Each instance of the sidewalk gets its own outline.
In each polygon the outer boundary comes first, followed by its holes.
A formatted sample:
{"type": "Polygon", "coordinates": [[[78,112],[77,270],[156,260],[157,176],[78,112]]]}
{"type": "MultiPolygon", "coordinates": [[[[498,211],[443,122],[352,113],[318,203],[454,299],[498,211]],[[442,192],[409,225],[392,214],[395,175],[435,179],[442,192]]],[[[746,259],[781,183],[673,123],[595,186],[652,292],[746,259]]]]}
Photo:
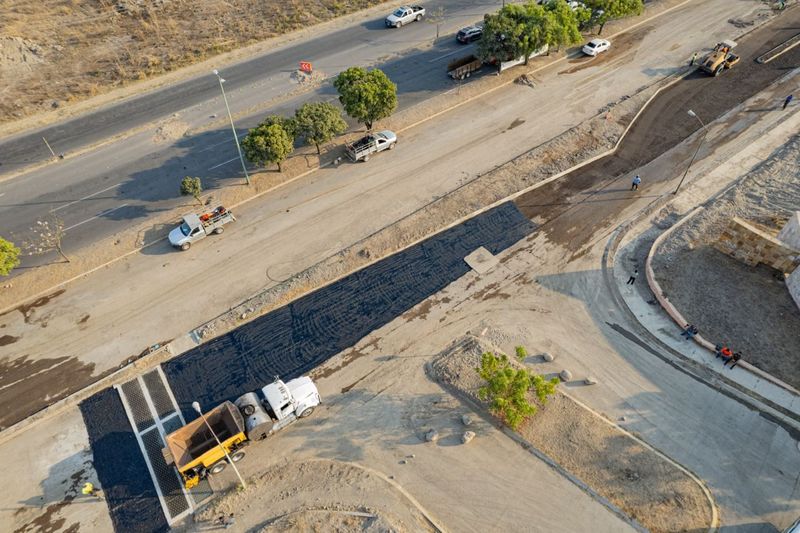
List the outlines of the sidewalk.
{"type": "MultiPolygon", "coordinates": [[[[687,358],[700,364],[721,376],[800,417],[800,395],[790,387],[783,387],[760,375],[760,370],[751,371],[740,363],[734,370],[723,368],[721,362],[706,348],[681,336],[682,329],[656,301],[647,283],[644,258],[650,250],[656,238],[665,232],[653,224],[662,210],[657,208],[653,213],[634,224],[621,241],[614,262],[614,278],[618,284],[620,295],[641,324],[666,345],[687,358]],[[634,264],[639,270],[639,277],[634,285],[625,285],[634,264]]],[[[775,149],[781,146],[800,129],[800,111],[787,115],[778,111],[769,111],[743,136],[730,146],[723,147],[720,153],[715,152],[694,166],[692,175],[701,175],[666,205],[686,218],[695,212],[691,207],[707,201],[732,184],[736,183],[769,157],[775,149]]],[[[770,92],[777,94],[784,90],[796,90],[799,78],[796,73],[770,92]]],[[[743,107],[738,113],[747,113],[761,104],[759,97],[743,107]]],[[[709,124],[711,138],[717,135],[721,127],[716,124],[709,124]]],[[[730,123],[732,118],[726,117],[720,123],[730,123]]],[[[791,424],[800,427],[796,419],[791,424]]]]}

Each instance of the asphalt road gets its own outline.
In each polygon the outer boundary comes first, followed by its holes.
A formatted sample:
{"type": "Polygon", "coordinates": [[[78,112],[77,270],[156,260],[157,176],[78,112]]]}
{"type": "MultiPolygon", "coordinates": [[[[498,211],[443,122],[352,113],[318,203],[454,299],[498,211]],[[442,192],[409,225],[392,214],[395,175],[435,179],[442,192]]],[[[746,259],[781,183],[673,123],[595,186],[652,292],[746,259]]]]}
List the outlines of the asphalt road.
{"type": "MultiPolygon", "coordinates": [[[[50,210],[55,210],[67,228],[66,249],[73,250],[126,228],[131,222],[184,202],[177,195],[177,180],[186,175],[202,176],[206,190],[241,182],[242,176],[216,78],[209,73],[125,100],[83,116],[33,132],[13,136],[0,141],[0,175],[46,160],[50,154],[41,139],[44,135],[56,151],[68,154],[65,159],[0,183],[0,213],[3,235],[18,242],[30,235],[29,229],[50,210]],[[154,141],[155,126],[80,155],[69,154],[172,116],[189,128],[190,134],[173,141],[154,141]]],[[[238,64],[220,67],[233,113],[237,115],[237,132],[241,137],[267,113],[290,114],[306,100],[335,100],[336,96],[329,84],[318,90],[286,99],[286,94],[298,87],[290,78],[300,59],[312,61],[316,69],[331,76],[352,65],[378,65],[398,84],[399,108],[408,107],[453,87],[444,72],[447,62],[472,48],[457,44],[454,38],[443,38],[431,46],[437,29],[433,23],[414,23],[397,30],[384,28],[383,18],[375,18],[292,44],[238,64]],[[274,99],[281,102],[252,114],[245,111],[274,99]]],[[[428,4],[429,9],[443,8],[447,18],[440,29],[442,36],[481,18],[484,13],[496,9],[500,2],[442,0],[428,4]]],[[[25,265],[37,264],[31,258],[25,265]]]]}

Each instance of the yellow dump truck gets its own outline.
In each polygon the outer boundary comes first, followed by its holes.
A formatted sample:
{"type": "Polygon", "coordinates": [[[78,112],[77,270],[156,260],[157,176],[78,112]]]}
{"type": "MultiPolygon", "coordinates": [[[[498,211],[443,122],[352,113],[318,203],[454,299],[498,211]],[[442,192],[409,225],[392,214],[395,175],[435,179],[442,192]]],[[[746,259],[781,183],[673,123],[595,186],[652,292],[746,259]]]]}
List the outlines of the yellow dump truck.
{"type": "Polygon", "coordinates": [[[319,392],[310,377],[303,376],[285,383],[276,377],[275,381],[254,392],[245,393],[233,402],[227,401],[205,414],[205,421],[201,417],[165,436],[166,446],[162,451],[168,465],[174,465],[182,477],[186,488],[190,489],[209,475],[223,472],[229,461],[238,462],[246,455],[242,448],[251,442],[264,439],[301,418],[308,417],[321,402],[319,392]]]}
{"type": "Polygon", "coordinates": [[[202,417],[191,422],[167,436],[164,454],[168,464],[173,463],[183,478],[186,488],[193,488],[205,475],[220,473],[227,465],[226,451],[233,462],[244,458],[244,452],[239,449],[247,443],[244,419],[238,408],[231,401],[227,401],[205,414],[205,418],[213,430],[212,434],[202,417]]]}

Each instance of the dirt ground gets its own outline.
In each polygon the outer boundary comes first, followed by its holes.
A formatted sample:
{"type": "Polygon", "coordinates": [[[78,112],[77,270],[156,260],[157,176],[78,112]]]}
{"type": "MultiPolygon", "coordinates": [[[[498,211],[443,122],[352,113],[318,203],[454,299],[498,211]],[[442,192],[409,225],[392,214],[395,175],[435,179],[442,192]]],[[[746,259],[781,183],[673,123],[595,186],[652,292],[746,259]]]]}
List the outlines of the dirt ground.
{"type": "Polygon", "coordinates": [[[4,81],[4,89],[0,94],[0,124],[88,98],[134,81],[150,78],[237,48],[378,4],[384,0],[295,0],[276,2],[193,0],[59,0],[32,3],[24,0],[0,0],[3,24],[0,28],[0,72],[4,81]]]}
{"type": "Polygon", "coordinates": [[[776,233],[798,206],[800,195],[800,175],[796,172],[800,157],[800,136],[796,136],[759,166],[756,171],[680,228],[663,243],[653,263],[656,278],[665,292],[687,320],[697,325],[703,336],[711,341],[728,343],[734,350],[741,351],[745,360],[795,387],[800,388],[800,368],[796,349],[800,343],[800,312],[786,288],[782,274],[764,265],[749,267],[712,248],[730,216],[737,216],[756,223],[776,233]]]}
{"type": "Polygon", "coordinates": [[[280,531],[303,531],[372,532],[393,531],[397,533],[416,531],[433,531],[424,517],[399,491],[380,476],[352,464],[329,460],[315,460],[276,466],[249,480],[247,489],[239,492],[231,491],[194,516],[194,524],[212,524],[221,516],[226,517],[233,513],[236,527],[249,531],[275,532],[280,531]]]}
{"type": "MultiPolygon", "coordinates": [[[[650,449],[585,409],[563,394],[557,393],[544,405],[540,405],[536,414],[521,425],[517,432],[523,438],[653,533],[704,530],[711,526],[712,510],[704,492],[692,478],[650,449]]],[[[475,370],[480,364],[481,352],[498,350],[480,339],[468,337],[453,350],[446,352],[432,364],[432,368],[441,381],[467,394],[477,401],[477,390],[482,384],[475,370]]],[[[528,356],[528,360],[537,360],[540,356],[528,356]]]]}

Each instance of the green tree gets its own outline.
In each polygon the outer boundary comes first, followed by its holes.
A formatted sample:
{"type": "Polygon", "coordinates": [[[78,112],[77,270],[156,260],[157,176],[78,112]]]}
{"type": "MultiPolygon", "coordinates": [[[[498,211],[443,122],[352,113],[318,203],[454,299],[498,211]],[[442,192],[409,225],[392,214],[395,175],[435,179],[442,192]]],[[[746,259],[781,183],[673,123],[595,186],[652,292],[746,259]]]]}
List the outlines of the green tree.
{"type": "Polygon", "coordinates": [[[194,177],[186,176],[181,180],[180,187],[180,191],[181,195],[194,197],[197,202],[202,206],[201,195],[203,190],[201,180],[199,177],[194,177]]]}
{"type": "Polygon", "coordinates": [[[565,0],[552,0],[545,5],[546,14],[549,27],[547,34],[548,38],[548,45],[555,46],[558,51],[562,46],[568,46],[579,43],[583,40],[580,30],[580,24],[577,13],[571,9],[565,0]]]}
{"type": "Polygon", "coordinates": [[[514,19],[504,7],[498,13],[485,15],[484,20],[483,33],[477,47],[477,57],[486,62],[499,61],[506,61],[520,57],[522,53],[521,38],[525,28],[514,19]]]}
{"type": "Polygon", "coordinates": [[[633,15],[640,15],[644,9],[643,0],[585,0],[584,3],[587,9],[591,10],[593,17],[593,22],[600,25],[598,35],[602,34],[603,27],[608,21],[633,15]]]}
{"type": "Polygon", "coordinates": [[[326,102],[303,104],[295,113],[295,122],[298,134],[303,136],[307,142],[315,145],[319,154],[321,154],[320,145],[328,142],[345,131],[347,126],[338,107],[326,102]]]}
{"type": "Polygon", "coordinates": [[[20,248],[16,247],[13,243],[0,237],[0,275],[5,276],[9,275],[13,269],[17,267],[20,263],[19,257],[21,252],[20,248]]]}
{"type": "Polygon", "coordinates": [[[276,123],[268,124],[263,124],[251,129],[242,141],[241,146],[248,160],[258,165],[277,164],[279,173],[283,170],[281,164],[293,151],[293,138],[282,126],[276,123]]]}
{"type": "Polygon", "coordinates": [[[267,116],[260,122],[259,126],[280,125],[293,141],[296,139],[298,132],[298,126],[294,117],[285,117],[273,114],[267,116]]]}
{"type": "Polygon", "coordinates": [[[351,67],[339,74],[333,83],[339,94],[339,100],[349,116],[365,124],[370,131],[375,121],[388,117],[393,113],[397,106],[397,86],[379,69],[366,70],[360,67],[351,67]]]}
{"type": "MultiPolygon", "coordinates": [[[[538,407],[528,399],[529,390],[533,389],[533,393],[541,404],[546,403],[547,397],[555,393],[558,382],[558,378],[547,380],[542,376],[534,374],[525,369],[517,369],[513,367],[505,354],[496,355],[490,351],[482,354],[480,367],[476,369],[481,378],[486,381],[486,385],[479,388],[478,397],[485,401],[489,401],[491,411],[501,417],[512,429],[516,429],[526,419],[536,413],[538,407]]],[[[517,348],[518,357],[521,351],[517,348]]]]}

